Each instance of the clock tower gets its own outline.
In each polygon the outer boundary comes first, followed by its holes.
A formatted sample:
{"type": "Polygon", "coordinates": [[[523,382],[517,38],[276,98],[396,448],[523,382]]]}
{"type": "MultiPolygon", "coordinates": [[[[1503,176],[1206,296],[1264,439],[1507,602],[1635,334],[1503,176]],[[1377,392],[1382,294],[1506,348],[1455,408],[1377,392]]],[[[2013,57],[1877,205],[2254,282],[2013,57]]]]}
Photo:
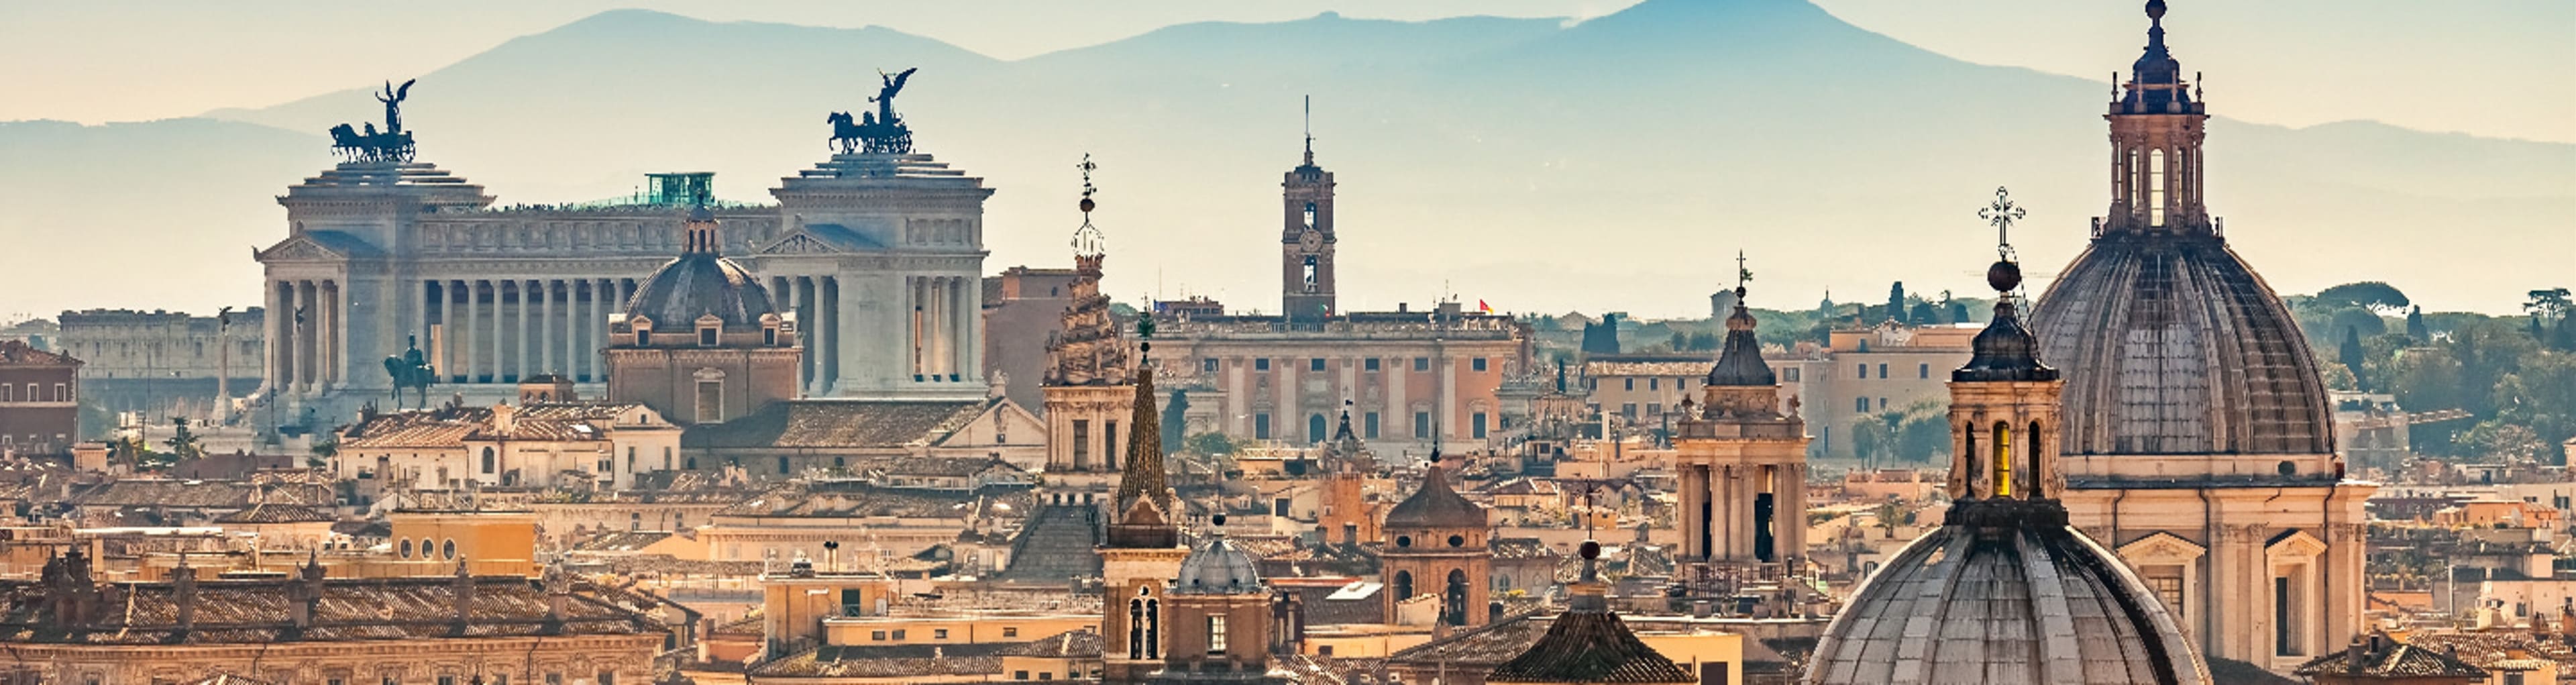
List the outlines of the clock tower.
{"type": "Polygon", "coordinates": [[[1333,219],[1333,175],[1315,165],[1312,147],[1313,136],[1308,134],[1302,164],[1286,173],[1283,183],[1283,289],[1282,312],[1288,322],[1319,322],[1337,312],[1334,285],[1334,248],[1336,241],[1333,219]]]}

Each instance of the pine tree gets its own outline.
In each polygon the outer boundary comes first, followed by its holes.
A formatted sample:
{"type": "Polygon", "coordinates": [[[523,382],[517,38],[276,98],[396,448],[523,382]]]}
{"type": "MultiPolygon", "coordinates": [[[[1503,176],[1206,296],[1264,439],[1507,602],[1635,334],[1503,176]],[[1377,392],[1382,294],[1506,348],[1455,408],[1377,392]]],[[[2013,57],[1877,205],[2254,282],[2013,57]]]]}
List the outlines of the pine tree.
{"type": "Polygon", "coordinates": [[[1167,453],[1179,452],[1185,447],[1186,413],[1191,406],[1185,390],[1175,389],[1171,394],[1171,398],[1162,414],[1160,441],[1163,450],[1167,453]]]}
{"type": "Polygon", "coordinates": [[[2406,328],[2407,334],[2414,344],[2420,345],[2430,343],[2431,337],[2428,326],[2422,314],[2420,306],[2413,306],[2406,317],[2406,328]]]}
{"type": "Polygon", "coordinates": [[[2348,327],[2340,346],[2339,357],[2341,362],[2353,373],[2355,388],[2366,390],[2370,387],[2364,373],[2364,363],[2366,354],[2356,328],[2348,327]]]}
{"type": "Polygon", "coordinates": [[[1906,296],[1902,281],[1892,283],[1886,310],[1887,319],[1900,324],[1908,324],[1907,311],[1905,306],[1906,296]]]}

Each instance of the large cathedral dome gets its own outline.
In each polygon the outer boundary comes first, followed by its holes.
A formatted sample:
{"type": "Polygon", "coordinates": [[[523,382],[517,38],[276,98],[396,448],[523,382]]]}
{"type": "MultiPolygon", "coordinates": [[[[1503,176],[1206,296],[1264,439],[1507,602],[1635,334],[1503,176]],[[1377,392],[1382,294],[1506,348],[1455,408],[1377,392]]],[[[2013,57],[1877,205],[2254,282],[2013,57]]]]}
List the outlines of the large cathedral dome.
{"type": "Polygon", "coordinates": [[[2180,76],[2180,67],[2163,41],[2164,0],[2149,0],[2149,40],[2122,95],[2107,106],[2113,154],[2110,209],[2094,226],[2092,243],[2045,293],[2030,316],[2045,358],[2065,369],[2063,452],[2067,456],[2142,455],[2331,454],[2333,446],[2327,393],[2310,350],[2289,311],[2246,263],[2226,246],[2224,231],[2204,203],[2206,102],[2180,76]]]}
{"type": "Polygon", "coordinates": [[[2326,390],[2313,355],[2290,311],[2253,270],[2215,235],[2111,233],[2096,239],[2042,296],[2031,317],[2044,357],[2064,370],[2064,455],[2213,454],[2331,454],[2332,430],[2326,390]]]}

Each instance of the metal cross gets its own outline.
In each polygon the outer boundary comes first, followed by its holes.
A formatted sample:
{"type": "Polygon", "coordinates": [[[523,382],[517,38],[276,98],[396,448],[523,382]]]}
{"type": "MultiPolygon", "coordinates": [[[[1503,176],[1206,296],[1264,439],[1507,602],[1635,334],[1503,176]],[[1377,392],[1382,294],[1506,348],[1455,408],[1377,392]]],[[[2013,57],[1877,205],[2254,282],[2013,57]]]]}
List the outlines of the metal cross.
{"type": "Polygon", "coordinates": [[[1746,266],[1746,262],[1745,253],[1741,249],[1737,259],[1739,270],[1739,277],[1738,290],[1741,291],[1752,278],[1752,274],[1746,266]]]}
{"type": "Polygon", "coordinates": [[[1096,189],[1091,180],[1091,172],[1099,166],[1091,161],[1091,157],[1088,153],[1084,153],[1082,162],[1076,166],[1081,170],[1083,183],[1083,196],[1087,198],[1093,195],[1096,189]]]}
{"type": "Polygon", "coordinates": [[[2010,201],[2007,189],[1999,186],[1994,201],[1989,205],[1979,210],[1978,215],[1998,228],[1998,249],[2009,250],[2008,231],[2011,224],[2027,215],[2027,210],[2010,201]]]}
{"type": "Polygon", "coordinates": [[[1089,153],[1085,153],[1082,162],[1076,166],[1081,170],[1083,181],[1082,199],[1080,205],[1084,220],[1072,238],[1072,246],[1078,256],[1096,256],[1105,253],[1105,236],[1091,223],[1089,216],[1094,204],[1092,198],[1096,190],[1089,176],[1099,166],[1091,161],[1089,153]]]}

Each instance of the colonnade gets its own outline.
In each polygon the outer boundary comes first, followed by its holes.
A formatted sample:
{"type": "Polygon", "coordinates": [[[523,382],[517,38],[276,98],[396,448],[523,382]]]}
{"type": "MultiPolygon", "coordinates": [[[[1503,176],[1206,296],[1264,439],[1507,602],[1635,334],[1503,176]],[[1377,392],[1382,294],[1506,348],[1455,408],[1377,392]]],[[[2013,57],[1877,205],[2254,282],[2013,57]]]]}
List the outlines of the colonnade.
{"type": "Polygon", "coordinates": [[[905,289],[912,325],[908,342],[910,350],[909,369],[915,382],[955,382],[980,374],[980,345],[972,343],[977,337],[974,328],[980,320],[979,294],[968,289],[981,289],[981,279],[957,276],[907,276],[905,280],[905,289]]]}
{"type": "Polygon", "coordinates": [[[420,304],[410,329],[430,333],[421,342],[444,383],[509,383],[544,373],[560,374],[577,382],[604,381],[607,371],[598,350],[606,345],[609,314],[620,311],[639,285],[631,278],[587,278],[583,279],[449,279],[420,281],[411,285],[420,304]]]}
{"type": "Polygon", "coordinates": [[[346,382],[346,337],[341,324],[345,302],[339,281],[327,279],[270,280],[265,295],[267,313],[264,323],[268,338],[265,387],[273,394],[309,394],[346,382]]]}
{"type": "Polygon", "coordinates": [[[841,371],[839,350],[842,339],[840,328],[841,287],[837,277],[825,275],[772,276],[768,289],[774,308],[794,314],[798,338],[803,347],[800,363],[800,387],[806,396],[827,396],[841,371]]]}
{"type": "Polygon", "coordinates": [[[1720,561],[1773,563],[1805,555],[1806,465],[1741,463],[1737,464],[1690,464],[1683,466],[1680,492],[1685,550],[1689,558],[1720,561]]]}

